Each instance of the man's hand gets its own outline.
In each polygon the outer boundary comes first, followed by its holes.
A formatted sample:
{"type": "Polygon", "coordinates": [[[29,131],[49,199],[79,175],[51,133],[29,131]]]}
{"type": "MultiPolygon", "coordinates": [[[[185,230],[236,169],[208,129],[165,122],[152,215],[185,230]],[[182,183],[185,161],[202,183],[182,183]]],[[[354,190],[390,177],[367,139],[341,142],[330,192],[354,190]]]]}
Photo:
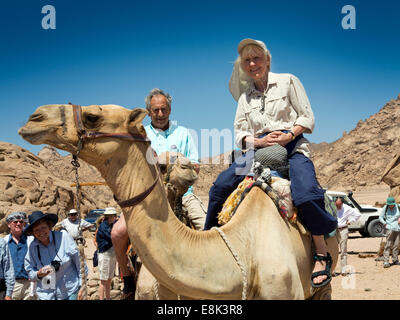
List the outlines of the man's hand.
{"type": "Polygon", "coordinates": [[[37,275],[39,279],[44,277],[50,273],[52,269],[47,266],[40,268],[39,271],[38,270],[37,275]]]}
{"type": "Polygon", "coordinates": [[[4,300],[11,300],[13,299],[9,296],[5,296],[4,300]]]}
{"type": "Polygon", "coordinates": [[[197,174],[199,174],[200,169],[200,165],[196,163],[192,163],[193,166],[195,171],[196,171],[197,174]]]}

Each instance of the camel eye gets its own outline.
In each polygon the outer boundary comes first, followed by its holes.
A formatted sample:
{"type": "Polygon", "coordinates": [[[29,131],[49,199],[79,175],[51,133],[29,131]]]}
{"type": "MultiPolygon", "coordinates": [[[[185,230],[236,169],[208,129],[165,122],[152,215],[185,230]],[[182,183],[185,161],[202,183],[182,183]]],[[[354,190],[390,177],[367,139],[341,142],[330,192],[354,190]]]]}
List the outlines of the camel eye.
{"type": "Polygon", "coordinates": [[[85,125],[89,128],[93,128],[97,125],[100,118],[98,115],[90,114],[86,114],[84,120],[85,118],[85,125]]]}

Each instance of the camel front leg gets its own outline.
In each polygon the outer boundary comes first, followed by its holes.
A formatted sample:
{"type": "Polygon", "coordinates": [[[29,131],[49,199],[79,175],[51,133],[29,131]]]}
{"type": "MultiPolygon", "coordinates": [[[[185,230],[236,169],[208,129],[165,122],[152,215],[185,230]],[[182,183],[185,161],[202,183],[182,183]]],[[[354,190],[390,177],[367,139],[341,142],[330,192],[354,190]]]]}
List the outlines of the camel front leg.
{"type": "Polygon", "coordinates": [[[154,276],[150,273],[146,267],[142,263],[138,277],[136,293],[135,294],[135,300],[157,300],[157,295],[160,300],[178,300],[178,295],[167,288],[159,284],[154,276]]]}

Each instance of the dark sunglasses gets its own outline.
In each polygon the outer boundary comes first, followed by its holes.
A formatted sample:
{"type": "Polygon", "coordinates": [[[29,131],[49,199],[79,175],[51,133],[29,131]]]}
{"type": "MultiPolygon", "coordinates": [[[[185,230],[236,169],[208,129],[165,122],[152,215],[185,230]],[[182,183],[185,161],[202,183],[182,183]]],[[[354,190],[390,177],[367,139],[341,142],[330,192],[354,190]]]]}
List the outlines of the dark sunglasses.
{"type": "Polygon", "coordinates": [[[15,220],[11,222],[15,224],[19,223],[23,224],[26,223],[22,220],[15,220]]]}

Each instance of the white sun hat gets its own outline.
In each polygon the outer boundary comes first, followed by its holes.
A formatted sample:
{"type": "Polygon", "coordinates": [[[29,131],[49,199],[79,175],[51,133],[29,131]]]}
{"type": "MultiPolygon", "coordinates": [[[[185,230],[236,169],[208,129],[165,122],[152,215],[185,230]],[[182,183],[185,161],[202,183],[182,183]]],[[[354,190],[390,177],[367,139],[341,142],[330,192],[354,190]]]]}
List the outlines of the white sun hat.
{"type": "Polygon", "coordinates": [[[238,45],[238,53],[240,54],[243,48],[248,45],[252,44],[260,47],[266,51],[268,51],[267,47],[266,47],[265,43],[259,40],[249,39],[251,38],[248,38],[241,40],[239,44],[238,45]]]}
{"type": "Polygon", "coordinates": [[[112,207],[107,207],[109,208],[105,208],[104,215],[117,215],[116,209],[112,207]]]}

